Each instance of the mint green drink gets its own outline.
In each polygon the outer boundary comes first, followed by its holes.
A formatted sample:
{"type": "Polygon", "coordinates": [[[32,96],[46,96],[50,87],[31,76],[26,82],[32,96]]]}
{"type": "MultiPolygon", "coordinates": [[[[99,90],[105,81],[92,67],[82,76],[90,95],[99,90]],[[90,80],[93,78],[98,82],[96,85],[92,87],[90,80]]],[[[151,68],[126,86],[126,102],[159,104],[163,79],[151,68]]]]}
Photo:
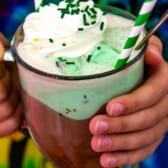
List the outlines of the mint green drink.
{"type": "Polygon", "coordinates": [[[105,7],[97,8],[92,1],[77,3],[73,1],[69,3],[64,1],[57,5],[52,4],[48,6],[41,7],[39,12],[29,15],[26,19],[22,27],[16,32],[13,52],[18,65],[21,83],[23,88],[23,97],[25,102],[26,112],[26,116],[31,134],[34,139],[40,148],[48,158],[52,160],[55,165],[57,164],[62,168],[100,168],[99,159],[99,153],[94,153],[90,147],[91,135],[88,128],[90,119],[96,114],[105,113],[105,104],[111,99],[115,97],[126,93],[134,89],[142,82],[143,74],[143,56],[144,48],[138,51],[133,52],[128,63],[124,66],[118,69],[113,68],[116,62],[129,33],[133,25],[132,16],[124,11],[115,8],[105,7]],[[66,7],[68,12],[62,13],[66,7]],[[46,17],[50,14],[50,18],[46,17]]]}

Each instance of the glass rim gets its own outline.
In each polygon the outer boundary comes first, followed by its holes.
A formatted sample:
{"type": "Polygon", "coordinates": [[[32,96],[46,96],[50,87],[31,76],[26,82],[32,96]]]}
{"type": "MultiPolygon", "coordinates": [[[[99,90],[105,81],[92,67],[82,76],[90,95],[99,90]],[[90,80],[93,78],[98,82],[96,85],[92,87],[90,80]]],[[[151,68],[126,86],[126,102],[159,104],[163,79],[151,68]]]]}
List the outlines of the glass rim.
{"type": "MultiPolygon", "coordinates": [[[[16,35],[18,31],[24,31],[19,29],[23,28],[22,27],[22,24],[17,30],[14,36],[13,46],[12,44],[11,48],[13,55],[13,56],[16,62],[23,66],[25,69],[29,70],[34,73],[40,75],[44,76],[45,77],[62,80],[85,80],[99,78],[104,77],[115,74],[122,71],[126,69],[135,63],[139,60],[140,60],[144,53],[147,47],[147,43],[146,42],[142,48],[141,48],[139,53],[137,55],[124,65],[116,69],[114,69],[104,72],[95,74],[87,75],[74,76],[68,75],[62,75],[51,73],[45,72],[34,67],[25,62],[19,55],[15,46],[16,46],[16,35]]],[[[135,16],[129,12],[123,9],[121,9],[117,7],[109,6],[98,4],[96,4],[97,6],[104,7],[111,9],[117,9],[117,10],[125,13],[131,17],[133,19],[135,19],[135,16]]]]}

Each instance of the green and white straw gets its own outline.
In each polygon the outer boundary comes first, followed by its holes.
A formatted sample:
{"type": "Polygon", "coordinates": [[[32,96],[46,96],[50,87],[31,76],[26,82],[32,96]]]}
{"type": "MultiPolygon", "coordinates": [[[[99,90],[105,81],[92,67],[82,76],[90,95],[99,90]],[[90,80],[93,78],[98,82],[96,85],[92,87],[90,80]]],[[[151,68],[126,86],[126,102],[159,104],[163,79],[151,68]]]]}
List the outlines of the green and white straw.
{"type": "Polygon", "coordinates": [[[148,20],[155,5],[157,1],[158,0],[145,0],[136,19],[135,22],[133,29],[131,31],[120,55],[115,66],[115,68],[118,68],[125,64],[128,60],[137,41],[139,36],[141,33],[145,25],[148,20]]]}
{"type": "Polygon", "coordinates": [[[42,0],[34,0],[34,5],[35,9],[38,9],[42,3],[44,1],[42,0]]]}

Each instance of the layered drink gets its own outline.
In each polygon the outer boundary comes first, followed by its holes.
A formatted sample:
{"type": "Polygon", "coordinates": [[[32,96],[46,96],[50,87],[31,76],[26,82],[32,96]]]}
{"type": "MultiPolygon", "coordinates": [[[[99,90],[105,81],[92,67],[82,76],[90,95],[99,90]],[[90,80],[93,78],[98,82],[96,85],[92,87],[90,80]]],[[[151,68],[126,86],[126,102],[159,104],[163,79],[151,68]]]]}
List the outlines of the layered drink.
{"type": "Polygon", "coordinates": [[[124,44],[133,25],[132,16],[125,12],[116,8],[100,6],[96,6],[92,1],[82,2],[74,0],[66,0],[57,4],[49,4],[41,7],[35,12],[30,14],[25,20],[16,33],[14,40],[13,54],[17,62],[23,91],[23,96],[26,112],[26,117],[31,135],[41,150],[54,164],[64,168],[100,168],[99,159],[100,154],[93,151],[90,146],[91,135],[89,131],[89,122],[92,117],[98,114],[105,114],[105,105],[110,99],[128,92],[134,89],[141,83],[143,76],[143,54],[145,47],[138,51],[133,51],[127,64],[122,67],[115,69],[116,62],[124,44]]]}

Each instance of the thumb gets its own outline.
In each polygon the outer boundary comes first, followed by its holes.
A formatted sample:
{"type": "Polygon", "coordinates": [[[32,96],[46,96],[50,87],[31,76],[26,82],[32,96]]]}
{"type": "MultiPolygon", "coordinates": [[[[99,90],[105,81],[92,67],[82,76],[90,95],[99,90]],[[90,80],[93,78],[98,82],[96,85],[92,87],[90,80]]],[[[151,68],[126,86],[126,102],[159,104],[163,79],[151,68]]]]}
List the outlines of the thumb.
{"type": "Polygon", "coordinates": [[[3,58],[5,51],[3,44],[2,44],[0,40],[0,62],[4,61],[3,60],[3,58]]]}
{"type": "Polygon", "coordinates": [[[145,54],[145,64],[153,66],[157,65],[161,63],[163,59],[162,56],[162,49],[163,47],[161,41],[156,36],[152,36],[149,40],[148,46],[146,51],[145,54]]]}
{"type": "Polygon", "coordinates": [[[3,75],[5,70],[3,59],[3,58],[5,51],[3,44],[2,44],[0,40],[0,79],[3,75]]]}
{"type": "Polygon", "coordinates": [[[0,32],[0,40],[4,47],[5,48],[9,49],[8,48],[10,47],[10,43],[9,42],[4,35],[0,32]]]}

